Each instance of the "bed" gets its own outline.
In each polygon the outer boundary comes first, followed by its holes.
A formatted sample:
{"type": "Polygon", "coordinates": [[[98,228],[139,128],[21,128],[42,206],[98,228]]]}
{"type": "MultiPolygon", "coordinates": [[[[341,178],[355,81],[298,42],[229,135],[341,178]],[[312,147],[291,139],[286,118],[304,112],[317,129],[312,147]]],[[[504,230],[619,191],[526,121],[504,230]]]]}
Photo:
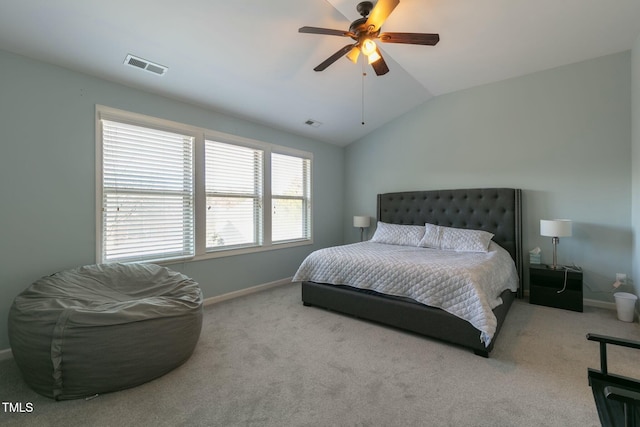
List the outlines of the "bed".
{"type": "MultiPolygon", "coordinates": [[[[513,262],[516,283],[495,296],[498,301],[486,314],[493,326],[490,336],[481,328],[474,326],[471,322],[451,313],[450,306],[444,309],[423,304],[417,299],[379,292],[376,287],[365,289],[344,284],[340,277],[341,273],[328,282],[308,280],[308,275],[302,271],[307,259],[303,263],[293,279],[301,281],[303,305],[323,308],[405,330],[471,349],[477,355],[488,357],[495,344],[499,332],[514,299],[521,296],[522,271],[521,190],[506,188],[480,188],[476,189],[435,190],[378,194],[377,200],[377,219],[379,223],[388,224],[423,226],[429,224],[448,229],[480,230],[493,235],[489,251],[500,251],[506,253],[513,262]]],[[[344,258],[349,253],[337,252],[332,255],[337,258],[344,258]]],[[[370,249],[376,243],[365,243],[370,249]]],[[[338,251],[352,250],[346,246],[338,251]]],[[[355,271],[363,267],[353,266],[355,271]]]]}

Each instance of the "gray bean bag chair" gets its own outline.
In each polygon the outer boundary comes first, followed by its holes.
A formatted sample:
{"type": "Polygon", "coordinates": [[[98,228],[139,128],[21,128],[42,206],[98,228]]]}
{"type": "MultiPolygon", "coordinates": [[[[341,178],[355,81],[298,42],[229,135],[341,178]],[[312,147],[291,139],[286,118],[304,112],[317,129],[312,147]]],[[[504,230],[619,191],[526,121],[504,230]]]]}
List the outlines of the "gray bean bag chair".
{"type": "Polygon", "coordinates": [[[9,338],[14,358],[29,386],[42,395],[59,400],[81,398],[137,386],[165,374],[183,363],[191,356],[199,337],[202,324],[202,293],[197,283],[183,274],[153,264],[103,264],[86,266],[53,274],[37,281],[15,298],[9,314],[9,338]]]}

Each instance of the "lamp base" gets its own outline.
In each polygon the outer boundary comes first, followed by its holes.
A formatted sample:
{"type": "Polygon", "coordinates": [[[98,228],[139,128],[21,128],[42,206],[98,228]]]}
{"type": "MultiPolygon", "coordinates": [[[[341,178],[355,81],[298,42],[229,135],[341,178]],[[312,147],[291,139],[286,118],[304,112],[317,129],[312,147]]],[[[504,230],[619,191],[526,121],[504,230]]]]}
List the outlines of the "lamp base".
{"type": "Polygon", "coordinates": [[[550,269],[557,270],[561,268],[562,267],[557,265],[557,246],[559,243],[559,239],[558,237],[554,237],[552,238],[553,248],[553,264],[548,266],[550,269]]]}

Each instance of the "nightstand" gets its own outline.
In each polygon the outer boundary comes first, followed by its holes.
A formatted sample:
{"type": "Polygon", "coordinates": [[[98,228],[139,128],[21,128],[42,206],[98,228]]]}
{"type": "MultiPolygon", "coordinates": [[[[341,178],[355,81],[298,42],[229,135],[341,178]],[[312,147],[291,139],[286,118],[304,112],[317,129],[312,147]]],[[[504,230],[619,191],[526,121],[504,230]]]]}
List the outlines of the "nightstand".
{"type": "Polygon", "coordinates": [[[572,267],[568,270],[561,266],[556,271],[543,264],[539,265],[531,264],[529,268],[529,283],[530,287],[529,298],[529,303],[582,312],[583,310],[583,276],[582,271],[572,267]],[[566,276],[566,288],[565,285],[565,274],[566,276]]]}

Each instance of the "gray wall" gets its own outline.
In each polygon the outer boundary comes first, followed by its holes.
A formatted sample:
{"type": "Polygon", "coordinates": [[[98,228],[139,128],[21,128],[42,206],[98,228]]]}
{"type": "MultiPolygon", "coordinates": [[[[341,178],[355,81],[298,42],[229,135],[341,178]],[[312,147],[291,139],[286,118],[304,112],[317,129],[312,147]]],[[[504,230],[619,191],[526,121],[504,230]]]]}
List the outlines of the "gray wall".
{"type": "Polygon", "coordinates": [[[302,259],[314,249],[342,243],[344,148],[298,137],[259,125],[103,80],[0,51],[0,225],[0,350],[8,348],[7,323],[8,310],[14,297],[36,279],[60,270],[95,262],[95,105],[100,104],[308,151],[314,154],[314,245],[175,265],[170,267],[186,272],[201,284],[206,298],[292,276],[302,259]]]}
{"type": "Polygon", "coordinates": [[[640,37],[631,52],[626,52],[437,97],[377,131],[343,149],[71,71],[0,51],[0,193],[3,201],[0,214],[0,349],[7,349],[6,318],[12,299],[35,279],[55,271],[95,262],[95,142],[94,111],[95,103],[311,151],[314,155],[314,246],[173,265],[201,282],[206,298],[291,276],[306,254],[318,248],[359,239],[359,231],[350,226],[352,215],[375,214],[375,195],[380,192],[461,187],[512,186],[524,189],[525,248],[542,247],[544,261],[550,261],[551,240],[539,236],[538,221],[542,218],[566,217],[574,220],[574,237],[562,239],[559,248],[560,262],[581,264],[585,271],[585,297],[612,302],[611,284],[616,272],[640,275],[640,243],[632,237],[640,232],[640,37]]]}
{"type": "Polygon", "coordinates": [[[367,214],[375,218],[375,194],[382,192],[427,189],[490,187],[515,187],[523,189],[525,251],[537,246],[543,249],[543,262],[551,262],[551,239],[539,236],[539,219],[568,218],[574,220],[573,237],[560,239],[558,262],[582,266],[585,273],[585,298],[613,302],[612,287],[616,272],[631,274],[632,233],[631,221],[631,55],[629,51],[437,97],[346,148],[345,236],[352,241],[358,237],[347,223],[352,215],[367,214]]]}
{"type": "Polygon", "coordinates": [[[633,256],[633,274],[635,290],[635,295],[640,295],[640,35],[635,41],[632,52],[632,158],[632,224],[634,237],[633,256]]]}

